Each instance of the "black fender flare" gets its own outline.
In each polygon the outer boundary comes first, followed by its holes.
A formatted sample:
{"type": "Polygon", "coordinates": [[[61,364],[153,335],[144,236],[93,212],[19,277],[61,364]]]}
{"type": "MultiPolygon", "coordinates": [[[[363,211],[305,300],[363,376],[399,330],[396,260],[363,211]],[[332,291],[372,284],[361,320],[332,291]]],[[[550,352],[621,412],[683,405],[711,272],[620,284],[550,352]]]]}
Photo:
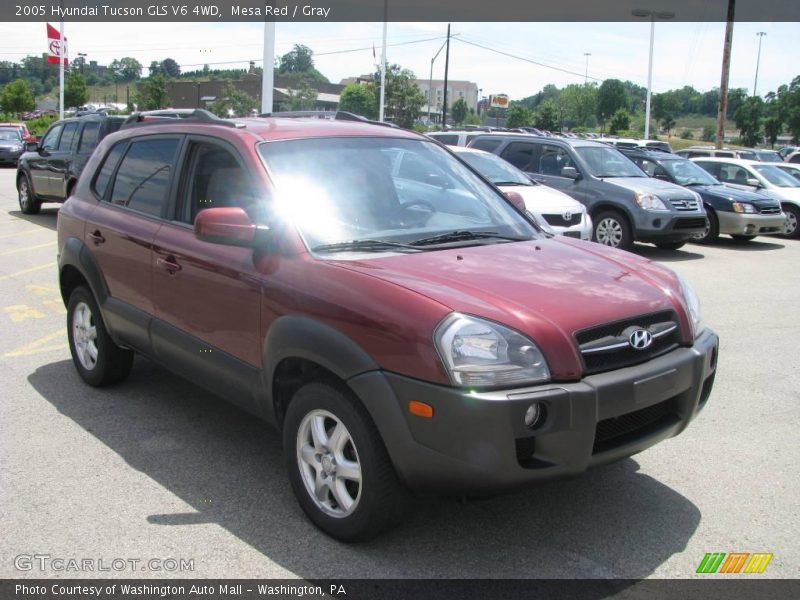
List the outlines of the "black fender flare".
{"type": "Polygon", "coordinates": [[[58,260],[59,266],[59,283],[61,294],[65,304],[70,300],[65,294],[64,283],[62,274],[66,266],[74,267],[87,282],[99,305],[102,310],[109,296],[108,288],[99,266],[91,252],[86,246],[82,240],[72,237],[67,240],[61,249],[58,260]]]}

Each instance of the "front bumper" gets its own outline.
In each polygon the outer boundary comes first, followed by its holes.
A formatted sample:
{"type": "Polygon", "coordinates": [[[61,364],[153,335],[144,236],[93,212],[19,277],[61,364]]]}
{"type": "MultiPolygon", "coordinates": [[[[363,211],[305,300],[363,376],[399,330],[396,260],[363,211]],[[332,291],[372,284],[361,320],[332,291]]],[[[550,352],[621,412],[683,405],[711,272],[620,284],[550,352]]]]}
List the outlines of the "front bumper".
{"type": "Polygon", "coordinates": [[[707,218],[705,212],[659,212],[639,210],[635,214],[634,235],[635,241],[656,243],[663,242],[676,242],[685,241],[699,233],[704,233],[707,225],[707,218]]]}
{"type": "Polygon", "coordinates": [[[683,347],[643,364],[587,377],[576,383],[552,383],[528,388],[479,393],[423,382],[387,372],[373,371],[347,381],[369,410],[383,438],[398,474],[411,488],[421,492],[468,494],[491,494],[515,489],[532,483],[580,474],[590,467],[628,457],[683,431],[705,404],[713,386],[718,350],[718,337],[707,329],[690,349],[683,347]],[[547,416],[533,432],[524,425],[524,414],[532,402],[542,402],[547,416]],[[426,419],[411,415],[406,408],[410,400],[422,401],[434,407],[434,418],[426,419]]]}
{"type": "Polygon", "coordinates": [[[22,151],[11,152],[6,150],[0,149],[0,164],[9,164],[16,165],[22,153],[22,151]]]}
{"type": "Polygon", "coordinates": [[[753,235],[778,234],[783,233],[785,226],[786,218],[785,214],[781,213],[774,215],[767,215],[727,212],[718,210],[717,214],[719,225],[719,233],[723,234],[742,235],[753,235]]]}
{"type": "Polygon", "coordinates": [[[593,227],[591,218],[587,212],[581,213],[581,217],[579,222],[573,225],[558,224],[563,222],[563,217],[562,213],[553,213],[543,212],[537,214],[556,234],[583,240],[587,241],[591,239],[593,227]]]}

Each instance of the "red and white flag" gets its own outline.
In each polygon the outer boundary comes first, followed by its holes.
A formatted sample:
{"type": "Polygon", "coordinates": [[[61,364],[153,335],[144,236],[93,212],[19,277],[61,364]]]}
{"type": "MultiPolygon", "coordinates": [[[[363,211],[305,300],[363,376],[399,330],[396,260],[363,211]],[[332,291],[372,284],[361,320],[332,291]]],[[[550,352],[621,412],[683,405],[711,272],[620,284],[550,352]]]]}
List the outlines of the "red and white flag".
{"type": "Polygon", "coordinates": [[[58,64],[62,56],[65,67],[68,63],[67,41],[66,36],[62,42],[59,30],[53,27],[48,22],[47,26],[48,52],[47,62],[53,64],[58,64]]]}

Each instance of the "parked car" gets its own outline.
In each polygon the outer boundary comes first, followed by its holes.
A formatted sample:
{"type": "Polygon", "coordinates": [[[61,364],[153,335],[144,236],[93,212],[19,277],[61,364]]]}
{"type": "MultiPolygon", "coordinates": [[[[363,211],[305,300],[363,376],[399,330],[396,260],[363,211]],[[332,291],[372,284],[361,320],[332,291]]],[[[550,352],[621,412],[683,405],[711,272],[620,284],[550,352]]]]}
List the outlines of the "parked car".
{"type": "Polygon", "coordinates": [[[784,160],[789,163],[800,164],[800,151],[796,151],[786,156],[784,160]]]}
{"type": "Polygon", "coordinates": [[[526,210],[534,214],[539,222],[544,222],[557,234],[590,241],[593,229],[591,219],[584,206],[566,194],[557,190],[537,183],[529,176],[498,156],[484,151],[471,148],[453,147],[453,152],[486,179],[505,192],[514,192],[520,195],[524,201],[526,210]]]}
{"type": "Polygon", "coordinates": [[[478,131],[445,131],[440,132],[430,132],[425,135],[443,144],[450,146],[465,146],[474,138],[483,132],[478,131]]]}
{"type": "Polygon", "coordinates": [[[789,163],[781,161],[780,162],[766,163],[771,165],[791,175],[800,181],[800,164],[796,163],[789,163]]]}
{"type": "Polygon", "coordinates": [[[16,165],[18,160],[24,149],[24,142],[21,136],[19,129],[12,127],[0,127],[0,165],[7,164],[16,165]]]}
{"type": "Polygon", "coordinates": [[[40,210],[43,202],[64,202],[74,188],[86,163],[100,140],[110,133],[119,129],[125,117],[100,114],[93,114],[82,117],[66,119],[53,123],[39,142],[29,142],[26,146],[26,150],[19,159],[16,180],[20,210],[25,214],[37,214],[40,210]]]}
{"type": "Polygon", "coordinates": [[[786,160],[789,155],[795,152],[800,151],[800,147],[794,146],[787,146],[780,148],[778,152],[782,160],[786,160]]]}
{"type": "Polygon", "coordinates": [[[751,160],[755,160],[755,155],[753,151],[740,149],[731,149],[729,148],[717,149],[713,146],[692,146],[675,152],[677,155],[687,159],[709,157],[732,158],[738,158],[751,160]]]}
{"type": "Polygon", "coordinates": [[[15,128],[19,131],[21,139],[25,142],[34,141],[34,136],[31,135],[26,124],[24,123],[12,123],[0,123],[0,130],[8,128],[15,128]]]}
{"type": "Polygon", "coordinates": [[[640,257],[559,236],[546,237],[496,188],[439,145],[413,132],[354,122],[271,118],[208,122],[191,118],[144,122],[104,138],[58,218],[59,283],[67,311],[67,334],[75,369],[86,383],[97,387],[122,381],[128,374],[136,351],[279,427],[290,481],[301,507],[318,527],[341,540],[367,539],[400,521],[410,490],[456,494],[490,494],[564,476],[632,455],[683,431],[706,404],[714,384],[719,338],[701,322],[698,299],[686,282],[670,270],[640,257]],[[451,194],[424,201],[393,172],[398,152],[414,154],[447,175],[459,202],[451,194]]]}
{"type": "Polygon", "coordinates": [[[753,156],[751,157],[741,157],[744,158],[749,158],[761,162],[782,162],[782,157],[778,152],[773,150],[750,148],[745,150],[751,152],[753,156]]]}
{"type": "Polygon", "coordinates": [[[800,238],[800,229],[798,229],[798,219],[800,219],[800,181],[777,167],[754,161],[730,159],[692,159],[721,182],[727,185],[741,189],[754,191],[779,201],[786,218],[784,236],[790,238],[800,238]]]}
{"type": "Polygon", "coordinates": [[[644,149],[657,150],[669,153],[672,153],[672,148],[668,142],[653,140],[646,140],[630,138],[619,138],[601,137],[596,140],[602,142],[615,146],[618,148],[644,149]]]}
{"type": "Polygon", "coordinates": [[[668,153],[623,149],[619,149],[650,176],[686,187],[699,194],[702,198],[708,219],[708,226],[705,232],[696,236],[693,240],[700,243],[710,243],[715,241],[720,234],[727,234],[737,241],[750,241],[759,235],[783,233],[786,218],[778,201],[767,196],[725,186],[717,180],[708,172],[692,161],[668,153]]]}
{"type": "Polygon", "coordinates": [[[470,147],[492,152],[533,177],[538,182],[563,191],[586,206],[593,222],[593,240],[616,248],[629,249],[635,241],[653,243],[664,249],[679,249],[694,235],[706,231],[707,221],[700,197],[694,192],[673,184],[649,178],[634,164],[616,149],[601,142],[577,139],[547,139],[514,135],[483,135],[472,141],[470,147]]]}

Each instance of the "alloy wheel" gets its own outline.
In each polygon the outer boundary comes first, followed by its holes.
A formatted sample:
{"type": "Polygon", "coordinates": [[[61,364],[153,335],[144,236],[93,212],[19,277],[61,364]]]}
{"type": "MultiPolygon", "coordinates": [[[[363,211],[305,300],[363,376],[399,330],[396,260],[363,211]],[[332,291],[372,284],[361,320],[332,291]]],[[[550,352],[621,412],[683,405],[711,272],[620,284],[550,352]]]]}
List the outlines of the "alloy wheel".
{"type": "Polygon", "coordinates": [[[91,371],[96,365],[98,356],[97,335],[97,331],[93,316],[90,308],[85,302],[80,302],[75,308],[72,321],[72,328],[73,338],[77,356],[81,364],[87,371],[91,371]]]}
{"type": "Polygon", "coordinates": [[[616,219],[610,218],[604,218],[596,225],[596,238],[599,243],[613,247],[619,247],[622,241],[623,235],[622,225],[616,219]]]}

